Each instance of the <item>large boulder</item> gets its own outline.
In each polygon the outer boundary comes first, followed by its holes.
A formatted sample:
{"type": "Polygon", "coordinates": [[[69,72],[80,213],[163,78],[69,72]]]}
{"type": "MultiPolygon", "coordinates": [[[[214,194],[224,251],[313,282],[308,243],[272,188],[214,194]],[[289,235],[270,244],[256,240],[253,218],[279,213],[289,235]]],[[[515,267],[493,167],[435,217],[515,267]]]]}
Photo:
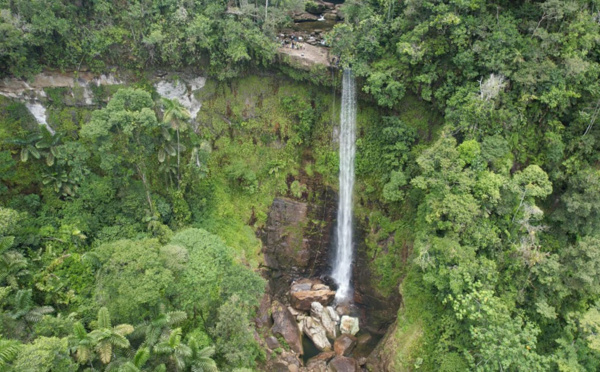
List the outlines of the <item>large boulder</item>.
{"type": "MultiPolygon", "coordinates": [[[[323,305],[318,302],[313,302],[311,305],[311,314],[314,318],[318,319],[325,329],[328,338],[333,339],[337,338],[337,322],[331,317],[329,309],[333,309],[330,307],[323,307],[323,305]]],[[[335,313],[335,311],[332,312],[335,313]]]]}
{"type": "Polygon", "coordinates": [[[342,356],[337,356],[329,362],[327,372],[355,372],[359,371],[359,367],[354,359],[342,356]]]}
{"type": "Polygon", "coordinates": [[[348,356],[352,351],[357,344],[357,339],[353,336],[348,334],[344,334],[335,340],[334,345],[334,350],[337,356],[348,356]]]}
{"type": "Polygon", "coordinates": [[[359,319],[355,317],[352,317],[344,315],[341,319],[340,326],[340,332],[343,334],[351,334],[353,337],[359,330],[359,319]]]}
{"type": "Polygon", "coordinates": [[[308,317],[303,320],[303,330],[306,335],[310,338],[318,350],[323,351],[330,351],[332,347],[327,337],[325,329],[320,322],[316,319],[312,317],[308,317]]]}
{"type": "Polygon", "coordinates": [[[271,329],[272,334],[276,336],[279,335],[283,337],[292,350],[298,354],[303,354],[303,351],[301,335],[298,326],[294,317],[287,308],[277,301],[273,301],[271,309],[273,318],[273,326],[271,329]]]}
{"type": "Polygon", "coordinates": [[[331,303],[335,296],[335,292],[318,280],[316,279],[308,280],[310,279],[303,279],[292,284],[290,292],[290,301],[292,306],[298,310],[307,311],[311,310],[311,306],[314,301],[326,306],[331,303]]]}

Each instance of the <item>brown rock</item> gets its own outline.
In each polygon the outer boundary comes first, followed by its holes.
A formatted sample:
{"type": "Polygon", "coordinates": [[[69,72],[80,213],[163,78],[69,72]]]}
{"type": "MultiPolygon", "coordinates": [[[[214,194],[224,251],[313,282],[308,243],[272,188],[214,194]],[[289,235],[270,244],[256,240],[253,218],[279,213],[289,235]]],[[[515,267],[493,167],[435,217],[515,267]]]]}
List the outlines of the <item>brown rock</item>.
{"type": "Polygon", "coordinates": [[[355,372],[359,371],[359,367],[355,359],[341,356],[337,356],[332,359],[328,365],[327,372],[355,372]]]}
{"type": "Polygon", "coordinates": [[[357,339],[353,336],[346,334],[344,334],[335,340],[334,345],[334,350],[337,356],[345,356],[349,355],[357,344],[357,339]]]}
{"type": "Polygon", "coordinates": [[[262,298],[259,307],[255,321],[257,328],[270,327],[272,324],[271,318],[269,312],[271,306],[271,302],[272,298],[268,293],[265,293],[262,298]]]}
{"type": "Polygon", "coordinates": [[[327,364],[325,361],[319,360],[317,361],[309,361],[307,362],[305,370],[308,372],[327,372],[327,364]]]}
{"type": "Polygon", "coordinates": [[[357,361],[359,365],[360,367],[361,365],[361,367],[365,365],[367,361],[367,358],[365,357],[360,357],[357,361]]]}
{"type": "Polygon", "coordinates": [[[307,363],[319,361],[322,361],[327,362],[336,356],[335,352],[333,351],[324,351],[326,352],[321,352],[321,353],[314,357],[309,359],[307,363]]]}
{"type": "Polygon", "coordinates": [[[291,292],[290,295],[290,301],[293,307],[299,310],[306,311],[310,311],[312,302],[318,302],[325,306],[331,302],[335,296],[335,291],[328,289],[324,289],[313,291],[314,290],[291,292]]]}
{"type": "Polygon", "coordinates": [[[284,351],[276,357],[276,359],[268,363],[266,370],[272,372],[297,372],[300,370],[301,362],[295,354],[291,352],[284,351]]]}
{"type": "Polygon", "coordinates": [[[277,301],[274,301],[271,306],[274,324],[271,330],[272,334],[276,336],[278,335],[282,336],[293,351],[300,355],[304,354],[303,353],[302,340],[300,331],[294,317],[287,308],[277,301]]]}

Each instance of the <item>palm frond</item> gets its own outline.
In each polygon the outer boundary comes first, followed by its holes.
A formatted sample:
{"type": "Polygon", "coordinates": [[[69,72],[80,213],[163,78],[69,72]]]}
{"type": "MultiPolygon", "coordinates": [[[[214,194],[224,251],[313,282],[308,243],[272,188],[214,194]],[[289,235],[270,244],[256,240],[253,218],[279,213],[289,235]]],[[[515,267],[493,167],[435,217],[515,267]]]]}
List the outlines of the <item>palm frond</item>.
{"type": "Polygon", "coordinates": [[[106,307],[102,307],[98,312],[98,328],[111,328],[111,325],[110,314],[107,308],[106,307]]]}
{"type": "Polygon", "coordinates": [[[118,325],[113,328],[114,332],[120,335],[125,336],[130,334],[134,332],[134,328],[132,325],[126,324],[121,324],[119,325],[118,325]]]}
{"type": "Polygon", "coordinates": [[[134,357],[133,363],[136,367],[141,368],[146,362],[149,359],[150,355],[150,349],[146,347],[142,348],[140,348],[136,353],[134,357]]]}
{"type": "Polygon", "coordinates": [[[105,364],[109,363],[112,357],[112,345],[109,341],[105,340],[103,340],[96,345],[96,349],[100,356],[100,360],[105,364]]]}
{"type": "Polygon", "coordinates": [[[173,326],[173,325],[177,325],[181,323],[187,319],[187,313],[184,311],[172,311],[174,312],[169,312],[167,313],[168,325],[173,326]]]}
{"type": "Polygon", "coordinates": [[[0,367],[4,367],[8,363],[15,359],[20,349],[21,345],[17,341],[11,340],[6,340],[0,339],[0,367]]]}

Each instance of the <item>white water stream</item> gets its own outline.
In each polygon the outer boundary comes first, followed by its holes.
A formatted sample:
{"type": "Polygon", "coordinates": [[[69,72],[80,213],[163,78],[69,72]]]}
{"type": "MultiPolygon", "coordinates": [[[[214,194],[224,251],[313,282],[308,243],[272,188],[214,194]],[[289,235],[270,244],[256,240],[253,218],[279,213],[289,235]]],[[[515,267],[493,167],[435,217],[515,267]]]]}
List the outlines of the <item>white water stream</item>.
{"type": "Polygon", "coordinates": [[[351,284],[353,253],[353,222],[352,201],[354,181],[354,172],[356,125],[356,102],[355,81],[351,70],[344,70],[343,77],[341,111],[341,125],[339,139],[339,159],[340,164],[339,185],[339,196],[336,233],[337,239],[337,244],[332,276],[338,286],[336,294],[336,302],[340,303],[351,299],[351,284]]]}

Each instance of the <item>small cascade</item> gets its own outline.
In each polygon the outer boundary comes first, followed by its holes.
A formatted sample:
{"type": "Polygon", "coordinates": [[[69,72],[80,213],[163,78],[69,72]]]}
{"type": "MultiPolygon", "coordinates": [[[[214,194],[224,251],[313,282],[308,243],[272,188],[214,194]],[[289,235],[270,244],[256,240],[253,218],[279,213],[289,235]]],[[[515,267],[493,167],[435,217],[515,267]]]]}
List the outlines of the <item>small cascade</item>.
{"type": "Polygon", "coordinates": [[[332,277],[338,286],[335,298],[337,303],[341,303],[351,299],[351,284],[353,253],[353,220],[352,201],[354,181],[354,172],[356,125],[356,102],[355,81],[351,70],[346,69],[343,74],[341,112],[341,126],[339,136],[339,161],[340,165],[339,184],[339,199],[336,230],[337,242],[332,277]]]}
{"type": "Polygon", "coordinates": [[[45,126],[48,131],[51,135],[55,135],[55,131],[51,128],[47,122],[47,116],[46,109],[40,102],[34,101],[28,101],[24,103],[28,110],[33,115],[36,120],[38,124],[45,126]]]}

